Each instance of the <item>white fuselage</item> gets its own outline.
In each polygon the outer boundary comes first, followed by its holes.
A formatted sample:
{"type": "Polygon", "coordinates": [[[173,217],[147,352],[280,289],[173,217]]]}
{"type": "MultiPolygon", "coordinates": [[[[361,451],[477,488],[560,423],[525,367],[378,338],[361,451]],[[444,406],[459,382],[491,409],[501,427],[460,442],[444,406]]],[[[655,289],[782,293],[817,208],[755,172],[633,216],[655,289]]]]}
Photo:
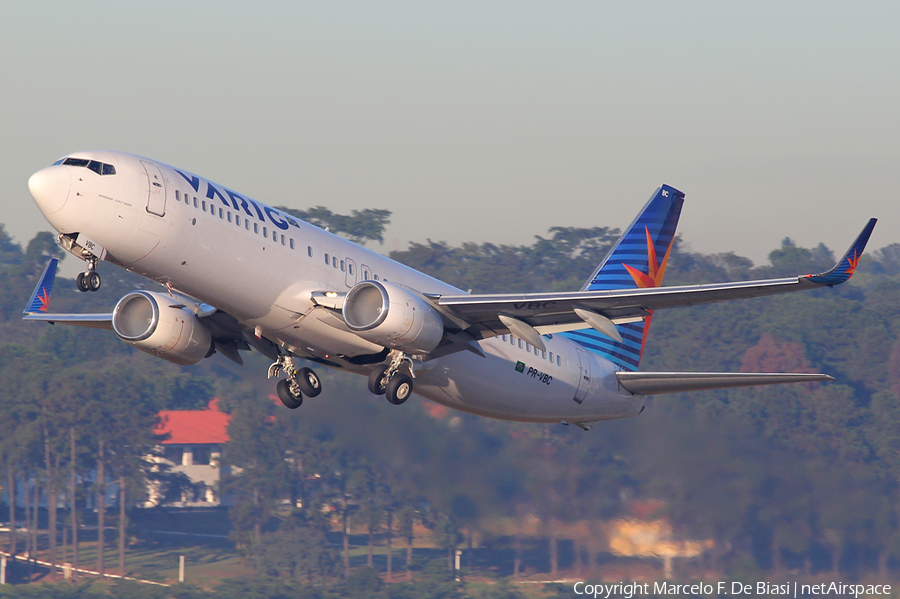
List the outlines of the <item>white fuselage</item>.
{"type": "MultiPolygon", "coordinates": [[[[302,356],[310,356],[359,374],[367,374],[373,366],[354,366],[343,357],[379,353],[384,349],[357,336],[331,310],[314,304],[309,295],[314,291],[346,291],[365,278],[389,281],[431,294],[459,294],[460,290],[367,249],[188,172],[130,154],[100,151],[73,154],[116,166],[116,174],[103,176],[83,167],[56,165],[44,169],[56,192],[34,197],[47,220],[59,233],[84,235],[105,250],[105,259],[225,311],[274,342],[302,356]]],[[[414,392],[451,408],[494,418],[534,422],[586,422],[633,416],[642,410],[645,400],[620,388],[613,364],[558,334],[546,340],[546,353],[515,337],[504,335],[475,342],[486,357],[464,350],[416,364],[414,392]]]]}

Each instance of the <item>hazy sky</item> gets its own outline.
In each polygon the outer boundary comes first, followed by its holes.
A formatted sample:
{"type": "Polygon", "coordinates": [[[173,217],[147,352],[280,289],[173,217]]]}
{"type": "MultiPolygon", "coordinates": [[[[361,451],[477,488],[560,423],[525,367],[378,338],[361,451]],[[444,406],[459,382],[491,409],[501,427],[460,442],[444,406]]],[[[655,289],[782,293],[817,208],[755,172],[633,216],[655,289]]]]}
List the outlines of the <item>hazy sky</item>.
{"type": "Polygon", "coordinates": [[[36,2],[0,1],[0,191],[6,228],[22,243],[47,226],[25,186],[30,174],[73,150],[101,148],[129,151],[182,167],[267,203],[300,207],[322,205],[339,212],[382,207],[394,212],[383,252],[425,239],[526,244],[552,226],[626,226],[659,183],[669,183],[687,194],[680,230],[694,251],[733,251],[759,262],[788,235],[805,247],[821,242],[842,252],[871,215],[881,218],[870,248],[900,241],[897,227],[900,205],[895,198],[900,140],[900,2],[447,2],[36,2]]]}

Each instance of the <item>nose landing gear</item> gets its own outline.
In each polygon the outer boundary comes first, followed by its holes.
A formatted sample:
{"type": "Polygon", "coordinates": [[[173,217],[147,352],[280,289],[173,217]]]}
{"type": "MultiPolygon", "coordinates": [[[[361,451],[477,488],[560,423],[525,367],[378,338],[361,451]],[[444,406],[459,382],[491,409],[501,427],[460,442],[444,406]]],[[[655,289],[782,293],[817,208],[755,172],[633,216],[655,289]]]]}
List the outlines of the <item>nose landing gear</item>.
{"type": "Polygon", "coordinates": [[[101,279],[99,273],[93,270],[90,270],[77,275],[76,280],[77,288],[82,292],[95,292],[101,287],[101,279]]]}
{"type": "Polygon", "coordinates": [[[89,263],[89,269],[85,272],[77,274],[76,280],[77,288],[82,292],[96,292],[101,286],[102,281],[100,275],[96,272],[97,258],[96,256],[90,255],[88,259],[89,263]]]}
{"type": "Polygon", "coordinates": [[[269,367],[268,378],[276,377],[283,372],[287,377],[278,382],[276,389],[279,398],[288,409],[297,409],[302,403],[304,395],[311,398],[319,395],[322,390],[321,381],[315,371],[306,367],[295,369],[291,354],[279,355],[278,360],[269,367]]]}

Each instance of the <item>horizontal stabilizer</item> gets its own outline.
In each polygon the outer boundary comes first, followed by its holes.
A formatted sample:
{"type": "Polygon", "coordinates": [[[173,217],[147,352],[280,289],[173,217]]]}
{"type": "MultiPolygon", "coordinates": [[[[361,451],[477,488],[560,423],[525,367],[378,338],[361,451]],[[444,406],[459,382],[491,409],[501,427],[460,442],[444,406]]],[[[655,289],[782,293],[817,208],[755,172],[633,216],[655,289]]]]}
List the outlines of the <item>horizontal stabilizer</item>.
{"type": "Polygon", "coordinates": [[[643,395],[648,395],[751,386],[791,383],[803,383],[835,380],[831,376],[823,374],[795,373],[753,373],[681,372],[616,372],[617,379],[623,388],[632,393],[643,395]]]}

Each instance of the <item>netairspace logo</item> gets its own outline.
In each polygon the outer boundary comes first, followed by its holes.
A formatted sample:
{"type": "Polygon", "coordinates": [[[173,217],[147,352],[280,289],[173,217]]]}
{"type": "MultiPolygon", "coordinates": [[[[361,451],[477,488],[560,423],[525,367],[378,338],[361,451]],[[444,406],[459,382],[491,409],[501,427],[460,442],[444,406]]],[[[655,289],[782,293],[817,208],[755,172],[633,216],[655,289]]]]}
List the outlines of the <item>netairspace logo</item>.
{"type": "Polygon", "coordinates": [[[823,595],[857,597],[891,595],[891,585],[880,585],[846,584],[839,582],[812,584],[801,584],[795,581],[783,583],[759,582],[752,584],[734,581],[711,583],[698,583],[678,584],[666,582],[644,583],[633,583],[589,584],[581,581],[574,584],[573,591],[576,595],[607,599],[620,598],[628,599],[645,596],[694,596],[698,595],[747,597],[754,596],[784,596],[793,598],[823,595]]]}

